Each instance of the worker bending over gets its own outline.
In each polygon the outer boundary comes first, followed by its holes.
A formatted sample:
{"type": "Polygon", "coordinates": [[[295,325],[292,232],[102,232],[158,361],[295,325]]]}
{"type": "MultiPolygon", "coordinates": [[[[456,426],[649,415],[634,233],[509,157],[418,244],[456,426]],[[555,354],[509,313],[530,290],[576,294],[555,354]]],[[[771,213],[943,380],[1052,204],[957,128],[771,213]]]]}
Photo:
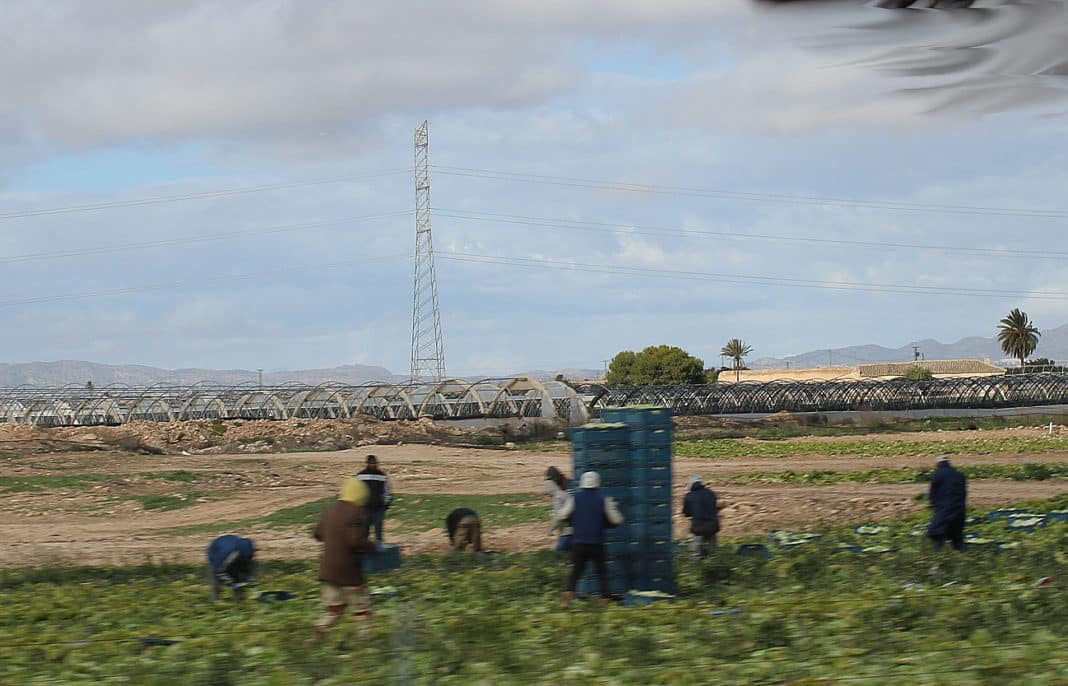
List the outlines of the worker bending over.
{"type": "Polygon", "coordinates": [[[220,587],[225,586],[232,590],[236,599],[242,600],[244,587],[255,584],[255,574],[256,564],[255,559],[256,549],[252,540],[235,535],[227,534],[214,539],[207,549],[208,572],[211,583],[211,601],[215,602],[218,598],[220,587]]]}
{"type": "Polygon", "coordinates": [[[482,535],[480,519],[475,511],[468,508],[458,508],[450,512],[445,521],[447,534],[453,551],[464,551],[469,544],[475,553],[482,552],[482,535]]]}

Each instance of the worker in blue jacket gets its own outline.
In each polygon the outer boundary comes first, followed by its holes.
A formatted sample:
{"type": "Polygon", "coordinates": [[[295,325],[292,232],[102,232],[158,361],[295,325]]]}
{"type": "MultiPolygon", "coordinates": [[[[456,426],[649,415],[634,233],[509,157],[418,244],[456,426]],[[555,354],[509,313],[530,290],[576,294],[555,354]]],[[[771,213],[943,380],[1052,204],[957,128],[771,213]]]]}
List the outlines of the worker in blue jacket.
{"type": "Polygon", "coordinates": [[[238,599],[243,599],[243,589],[256,583],[255,577],[256,565],[255,559],[256,551],[254,543],[251,539],[230,534],[217,537],[207,549],[208,571],[211,582],[211,599],[213,603],[217,600],[220,588],[225,585],[230,588],[238,599]]]}
{"type": "Polygon", "coordinates": [[[936,548],[941,549],[947,539],[955,550],[964,550],[964,525],[966,517],[967,484],[966,478],[962,473],[951,466],[946,455],[942,455],[938,459],[936,468],[931,479],[928,496],[933,511],[933,515],[926,534],[934,543],[936,548]]]}
{"type": "Polygon", "coordinates": [[[572,550],[573,566],[563,598],[565,606],[574,600],[578,581],[585,570],[587,563],[592,563],[597,574],[603,603],[611,599],[607,575],[607,565],[605,543],[605,529],[623,524],[624,519],[613,498],[604,496],[600,489],[600,475],[594,471],[586,471],[580,479],[580,489],[560,513],[562,519],[570,519],[572,526],[572,550]]]}

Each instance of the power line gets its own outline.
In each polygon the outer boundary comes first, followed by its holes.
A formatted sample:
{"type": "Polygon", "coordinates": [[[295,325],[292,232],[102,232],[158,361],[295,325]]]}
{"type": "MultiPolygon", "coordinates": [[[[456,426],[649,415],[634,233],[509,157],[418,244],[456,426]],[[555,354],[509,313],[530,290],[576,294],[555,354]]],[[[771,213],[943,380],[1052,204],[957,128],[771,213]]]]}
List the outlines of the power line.
{"type": "Polygon", "coordinates": [[[736,274],[657,269],[616,265],[594,264],[541,259],[510,257],[464,253],[439,253],[438,258],[453,261],[597,273],[622,274],[720,282],[744,285],[767,285],[849,291],[919,295],[954,295],[988,297],[1008,296],[1057,301],[1068,300],[1068,292],[1056,291],[1016,291],[959,287],[947,287],[828,281],[736,274]]]}
{"type": "Polygon", "coordinates": [[[146,286],[129,287],[82,293],[74,293],[6,301],[0,301],[0,308],[12,307],[16,306],[88,299],[118,295],[134,294],[183,288],[189,286],[199,286],[269,277],[284,273],[294,273],[334,269],[355,265],[408,257],[408,255],[398,254],[315,265],[276,268],[271,270],[187,281],[145,285],[146,286]]]}
{"type": "Polygon", "coordinates": [[[411,170],[404,169],[357,176],[342,176],[295,182],[272,184],[249,187],[242,187],[166,196],[161,196],[70,206],[17,211],[0,215],[0,221],[19,218],[80,212],[123,207],[132,207],[190,200],[207,199],[254,193],[352,181],[359,181],[406,173],[411,170]]]}
{"type": "Polygon", "coordinates": [[[814,237],[699,230],[656,226],[595,221],[551,218],[461,210],[442,209],[434,208],[439,215],[454,219],[491,222],[548,228],[558,230],[587,230],[620,234],[742,239],[792,242],[864,248],[884,248],[926,250],[965,253],[987,256],[1064,260],[1068,258],[1068,252],[1041,250],[1025,250],[1002,248],[979,248],[932,244],[863,241],[844,239],[827,239],[814,237]]]}
{"type": "Polygon", "coordinates": [[[412,214],[410,210],[372,215],[357,216],[297,224],[279,225],[264,228],[202,235],[153,241],[71,250],[35,253],[0,257],[0,264],[110,253],[148,248],[181,245],[258,235],[263,235],[330,226],[412,214]]]}
{"type": "Polygon", "coordinates": [[[601,190],[667,194],[700,197],[710,197],[750,201],[824,205],[900,211],[1058,219],[1068,218],[1068,210],[1048,210],[917,203],[900,201],[861,200],[842,198],[739,191],[721,189],[609,181],[570,177],[531,174],[483,169],[434,165],[434,169],[444,175],[492,180],[543,184],[601,190]]]}

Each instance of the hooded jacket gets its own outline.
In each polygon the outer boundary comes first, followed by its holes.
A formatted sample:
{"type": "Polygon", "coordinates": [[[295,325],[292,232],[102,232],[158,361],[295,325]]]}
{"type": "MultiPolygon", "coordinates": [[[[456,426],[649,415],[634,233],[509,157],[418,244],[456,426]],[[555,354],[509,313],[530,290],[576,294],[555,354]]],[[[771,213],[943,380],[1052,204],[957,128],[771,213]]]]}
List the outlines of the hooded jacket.
{"type": "Polygon", "coordinates": [[[682,514],[691,518],[691,533],[700,536],[710,536],[718,533],[720,528],[717,496],[700,481],[691,481],[690,491],[685,495],[682,514]]]}
{"type": "Polygon", "coordinates": [[[552,497],[552,508],[550,516],[550,532],[557,532],[562,536],[572,535],[572,528],[568,519],[562,514],[568,506],[568,504],[572,499],[571,495],[554,481],[546,478],[544,487],[546,492],[552,497]]]}
{"type": "Polygon", "coordinates": [[[965,519],[966,513],[967,487],[966,478],[962,473],[951,466],[947,460],[938,464],[931,479],[928,497],[934,510],[934,514],[929,528],[929,533],[937,535],[943,533],[947,524],[965,519]]]}
{"type": "Polygon", "coordinates": [[[314,538],[324,543],[319,569],[319,580],[339,586],[363,586],[365,582],[362,553],[375,551],[375,546],[366,537],[363,530],[366,513],[365,505],[369,496],[369,488],[357,478],[349,478],[344,482],[338,500],[324,511],[313,533],[314,538]]]}

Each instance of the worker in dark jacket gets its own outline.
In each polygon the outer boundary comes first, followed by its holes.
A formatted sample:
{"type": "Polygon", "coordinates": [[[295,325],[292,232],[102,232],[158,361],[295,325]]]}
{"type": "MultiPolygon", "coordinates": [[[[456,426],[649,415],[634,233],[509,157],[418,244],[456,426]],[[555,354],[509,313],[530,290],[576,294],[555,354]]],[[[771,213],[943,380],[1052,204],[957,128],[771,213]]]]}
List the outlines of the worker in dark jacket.
{"type": "Polygon", "coordinates": [[[605,547],[605,529],[623,524],[624,519],[613,498],[605,497],[600,490],[600,475],[594,471],[586,471],[580,479],[580,489],[565,507],[562,513],[564,519],[570,518],[572,525],[572,550],[573,566],[563,598],[565,606],[574,600],[578,581],[583,574],[588,563],[593,563],[598,578],[603,603],[611,597],[608,583],[605,547]]]}
{"type": "Polygon", "coordinates": [[[225,585],[234,591],[235,598],[243,599],[243,589],[247,586],[255,584],[255,545],[251,539],[229,534],[218,537],[207,548],[208,572],[211,583],[211,599],[214,603],[218,598],[220,588],[225,585]]]}
{"type": "Polygon", "coordinates": [[[482,552],[481,524],[480,519],[475,511],[468,508],[456,508],[447,516],[445,521],[447,534],[453,551],[464,551],[470,545],[474,553],[482,552]]]}
{"type": "Polygon", "coordinates": [[[369,490],[363,482],[355,478],[348,478],[344,483],[338,500],[325,510],[313,533],[314,538],[324,544],[319,567],[320,592],[324,613],[316,625],[317,636],[322,636],[337,624],[349,606],[358,619],[366,621],[371,617],[371,609],[363,567],[363,553],[375,552],[375,546],[367,540],[364,527],[369,490]]]}
{"type": "Polygon", "coordinates": [[[357,474],[357,478],[366,484],[370,493],[367,505],[368,515],[365,525],[365,535],[369,536],[372,525],[375,533],[375,539],[380,547],[383,543],[383,530],[385,514],[392,502],[393,495],[388,476],[379,469],[376,455],[368,455],[365,468],[357,474]]]}
{"type": "Polygon", "coordinates": [[[947,456],[943,455],[938,458],[937,465],[930,483],[928,498],[934,512],[926,534],[934,543],[936,548],[941,549],[946,539],[950,541],[955,550],[963,550],[964,540],[964,526],[966,515],[967,485],[966,478],[962,473],[951,466],[947,456]]]}
{"type": "Polygon", "coordinates": [[[718,501],[716,494],[705,486],[700,476],[695,475],[690,478],[688,484],[688,491],[684,498],[682,515],[692,518],[690,530],[693,536],[690,546],[693,557],[698,558],[704,557],[716,551],[717,543],[717,536],[720,528],[719,511],[724,505],[718,501]]]}

